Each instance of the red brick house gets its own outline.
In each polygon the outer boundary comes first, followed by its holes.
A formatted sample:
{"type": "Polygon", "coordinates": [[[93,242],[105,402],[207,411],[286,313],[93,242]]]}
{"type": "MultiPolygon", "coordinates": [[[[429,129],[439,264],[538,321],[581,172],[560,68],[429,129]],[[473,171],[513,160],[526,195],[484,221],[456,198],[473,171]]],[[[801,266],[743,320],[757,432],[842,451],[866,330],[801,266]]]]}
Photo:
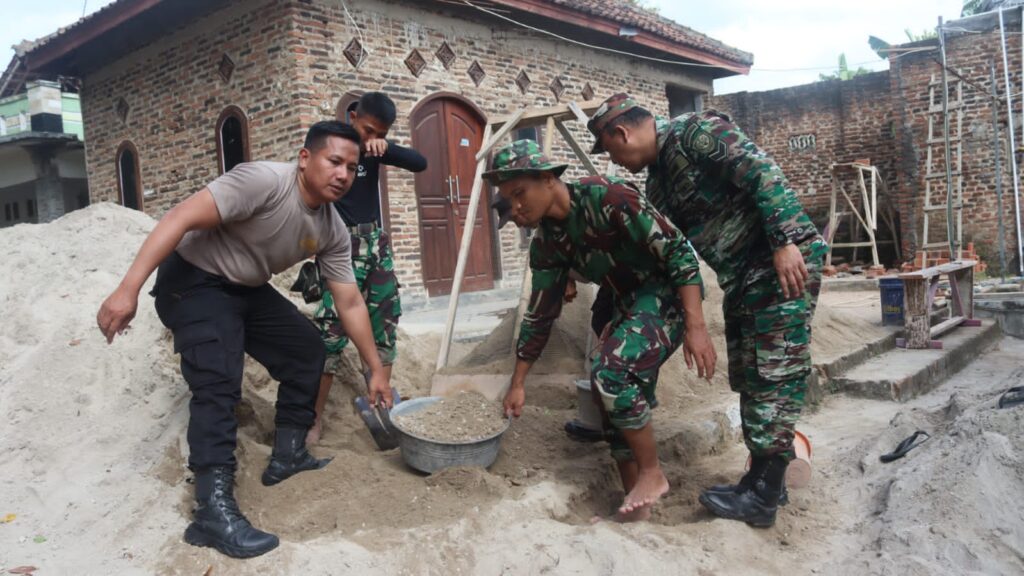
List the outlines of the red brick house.
{"type": "MultiPolygon", "coordinates": [[[[417,147],[429,158],[430,168],[415,176],[395,170],[387,174],[381,193],[386,202],[386,224],[393,236],[398,275],[411,299],[448,293],[474,169],[473,159],[487,118],[527,107],[598,98],[626,88],[663,114],[699,109],[715,78],[747,72],[753,57],[650,12],[611,0],[270,0],[121,0],[37,43],[23,58],[31,74],[58,74],[80,78],[91,199],[116,201],[157,216],[239,160],[295,158],[306,127],[343,109],[363,90],[383,90],[392,96],[400,111],[391,137],[417,147]],[[455,182],[455,201],[449,201],[449,182],[455,182]]],[[[487,210],[480,210],[465,289],[478,290],[517,283],[523,257],[520,234],[510,226],[498,233],[487,210]]],[[[546,138],[540,129],[518,136],[546,138]]],[[[556,155],[569,154],[556,138],[556,155]]]]}

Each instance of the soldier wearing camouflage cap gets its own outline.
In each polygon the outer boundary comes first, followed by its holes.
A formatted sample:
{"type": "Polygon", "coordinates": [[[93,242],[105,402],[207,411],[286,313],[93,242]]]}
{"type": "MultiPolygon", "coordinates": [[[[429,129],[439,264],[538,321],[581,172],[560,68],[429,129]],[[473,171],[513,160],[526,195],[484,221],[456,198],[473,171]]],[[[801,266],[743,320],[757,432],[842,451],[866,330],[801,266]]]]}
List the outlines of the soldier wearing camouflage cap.
{"type": "Polygon", "coordinates": [[[567,183],[558,179],[567,166],[549,161],[533,141],[520,140],[502,148],[494,157],[492,169],[483,175],[507,202],[509,215],[519,227],[537,227],[528,255],[532,274],[532,292],[517,344],[517,360],[511,386],[503,402],[506,410],[519,417],[525,401],[524,380],[532,364],[540,355],[548,339],[553,322],[560,314],[566,287],[572,272],[611,290],[616,305],[612,320],[600,343],[600,353],[593,363],[592,389],[615,431],[612,447],[626,494],[616,516],[620,521],[646,520],[654,503],[670,488],[658,462],[650,411],[657,403],[655,390],[659,368],[681,344],[689,365],[696,365],[700,376],[711,378],[716,359],[704,322],[701,306],[699,267],[695,255],[681,233],[625,181],[594,176],[567,183]]]}
{"type": "Polygon", "coordinates": [[[730,386],[739,394],[744,437],[752,456],[752,467],[737,485],[714,486],[702,494],[699,501],[717,515],[759,526],[773,525],[778,505],[785,493],[784,474],[790,460],[795,457],[793,443],[796,422],[803,407],[811,365],[809,341],[811,322],[820,286],[822,259],[828,248],[803,209],[778,166],[723,114],[711,110],[685,114],[673,119],[654,116],[625,93],[608,98],[589,121],[588,128],[595,137],[595,152],[607,151],[613,161],[636,174],[647,168],[646,194],[649,201],[685,233],[702,258],[716,271],[723,291],[730,386]]]}

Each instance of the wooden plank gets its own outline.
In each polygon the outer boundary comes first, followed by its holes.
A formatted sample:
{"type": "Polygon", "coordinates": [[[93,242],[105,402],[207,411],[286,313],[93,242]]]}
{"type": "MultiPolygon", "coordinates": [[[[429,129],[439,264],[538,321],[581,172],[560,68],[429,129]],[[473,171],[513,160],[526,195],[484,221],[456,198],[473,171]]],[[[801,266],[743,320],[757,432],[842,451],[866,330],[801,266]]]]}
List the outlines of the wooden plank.
{"type": "Polygon", "coordinates": [[[964,322],[965,318],[961,316],[954,316],[930,328],[930,335],[931,339],[935,339],[952,330],[964,322]]]}
{"type": "MultiPolygon", "coordinates": [[[[584,125],[588,123],[590,118],[586,112],[574,101],[568,103],[568,106],[575,116],[577,121],[584,125]]],[[[592,112],[596,111],[596,107],[590,111],[592,112]]]]}
{"type": "Polygon", "coordinates": [[[544,155],[550,158],[552,153],[552,148],[554,139],[555,125],[555,121],[553,116],[548,116],[546,123],[543,151],[544,155]]]}
{"type": "Polygon", "coordinates": [[[868,241],[863,242],[841,243],[831,243],[830,245],[835,248],[861,247],[873,246],[875,243],[868,241]]]}
{"type": "MultiPolygon", "coordinates": [[[[472,224],[478,209],[479,201],[483,187],[482,175],[486,168],[486,153],[482,157],[478,155],[476,170],[472,187],[467,220],[468,225],[464,226],[449,302],[448,311],[445,327],[436,365],[436,369],[444,368],[447,364],[453,334],[453,330],[458,304],[458,300],[469,254],[473,232],[475,228],[472,224]]],[[[493,128],[489,123],[485,128],[482,138],[482,142],[488,142],[493,128]]],[[[497,139],[490,141],[492,146],[497,139]]]]}
{"type": "Polygon", "coordinates": [[[603,101],[599,100],[593,100],[578,104],[574,102],[569,104],[564,104],[548,107],[530,109],[519,118],[514,115],[505,115],[494,118],[491,123],[497,128],[511,123],[513,128],[525,128],[544,125],[549,117],[553,117],[557,120],[577,120],[578,116],[571,106],[575,105],[583,114],[586,119],[586,113],[591,113],[597,110],[603,101]]]}
{"type": "Polygon", "coordinates": [[[513,335],[511,343],[511,353],[515,356],[517,349],[517,345],[523,319],[528,308],[529,302],[532,292],[532,269],[529,265],[529,258],[528,256],[521,286],[520,297],[515,317],[513,335]]]}
{"type": "MultiPolygon", "coordinates": [[[[488,132],[486,132],[482,141],[484,142],[480,150],[476,155],[475,158],[478,163],[485,160],[497,143],[501,141],[515,126],[516,120],[526,113],[526,109],[522,109],[512,115],[512,121],[506,124],[493,135],[493,137],[487,138],[488,132]]],[[[487,128],[491,128],[490,124],[487,128]]]]}
{"type": "Polygon", "coordinates": [[[973,319],[974,301],[973,281],[974,269],[972,267],[957,271],[949,274],[951,288],[955,290],[956,300],[954,313],[968,319],[973,319]]]}
{"type": "Polygon", "coordinates": [[[921,269],[921,270],[900,274],[900,278],[904,280],[921,280],[970,268],[972,269],[976,266],[977,262],[973,260],[964,260],[960,261],[945,264],[921,269]]]}
{"type": "Polygon", "coordinates": [[[596,167],[590,159],[588,155],[579,144],[568,129],[562,122],[555,120],[555,125],[562,136],[575,153],[580,161],[591,175],[598,175],[599,173],[596,167]]]}

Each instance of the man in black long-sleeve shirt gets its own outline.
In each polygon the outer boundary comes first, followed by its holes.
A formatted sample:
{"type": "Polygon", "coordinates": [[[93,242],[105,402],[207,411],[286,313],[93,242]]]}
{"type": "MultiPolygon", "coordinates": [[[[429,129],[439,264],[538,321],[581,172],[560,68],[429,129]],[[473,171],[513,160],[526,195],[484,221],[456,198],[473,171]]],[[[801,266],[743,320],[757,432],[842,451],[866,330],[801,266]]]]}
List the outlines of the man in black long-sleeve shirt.
{"type": "MultiPolygon", "coordinates": [[[[419,152],[384,139],[396,119],[395,105],[388,96],[380,92],[370,92],[363,95],[353,109],[347,110],[348,120],[359,133],[363,142],[356,178],[349,192],[334,204],[349,230],[352,240],[353,270],[369,311],[375,341],[386,375],[390,379],[391,368],[396,356],[396,333],[401,310],[397,279],[394,272],[389,235],[382,228],[383,221],[379,181],[380,165],[388,165],[419,173],[427,168],[427,161],[419,152]]],[[[342,349],[349,343],[334,311],[330,293],[326,292],[314,315],[327,350],[327,359],[322,376],[316,407],[316,420],[307,437],[307,444],[319,442],[324,410],[342,349]]]]}

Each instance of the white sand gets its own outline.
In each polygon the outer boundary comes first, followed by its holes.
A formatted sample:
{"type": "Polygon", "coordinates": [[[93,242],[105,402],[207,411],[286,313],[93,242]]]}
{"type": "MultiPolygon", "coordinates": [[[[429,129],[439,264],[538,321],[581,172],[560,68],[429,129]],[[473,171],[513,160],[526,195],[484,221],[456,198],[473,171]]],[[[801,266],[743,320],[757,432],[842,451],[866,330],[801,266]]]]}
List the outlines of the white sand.
{"type": "MultiPolygon", "coordinates": [[[[640,525],[588,524],[590,515],[607,512],[621,494],[605,447],[572,443],[561,433],[561,423],[575,414],[575,390],[559,380],[534,382],[524,415],[505,436],[502,455],[490,470],[455,470],[425,478],[406,469],[397,452],[379,453],[349,406],[361,385],[354,369],[344,368],[330,403],[324,441],[313,452],[337,458],[326,468],[266,489],[257,481],[269,453],[275,385],[259,366],[247,366],[240,416],[238,496],[253,523],[282,535],[282,547],[262,557],[240,562],[181,542],[192,502],[184,461],[188,394],[168,338],[144,293],[130,333],[108,346],[95,326],[95,314],[103,298],[114,288],[153,222],[143,214],[101,203],[46,225],[22,225],[0,231],[6,273],[0,279],[0,455],[0,516],[16,514],[14,521],[0,524],[0,573],[19,565],[37,565],[39,574],[214,574],[804,574],[904,574],[1021,573],[1024,569],[1021,432],[1024,409],[993,412],[993,393],[1021,375],[954,382],[907,406],[833,396],[801,426],[814,442],[816,461],[811,487],[795,492],[774,529],[761,530],[709,517],[695,500],[700,486],[738,476],[745,451],[733,438],[708,439],[700,434],[701,415],[722,414],[736,402],[721,376],[704,384],[678,365],[666,371],[656,420],[662,461],[674,488],[655,511],[652,522],[640,525]],[[876,457],[914,428],[928,424],[937,437],[897,464],[879,465],[876,457]],[[958,392],[953,411],[946,408],[952,392],[958,392]]],[[[863,307],[847,310],[837,305],[820,314],[814,328],[827,353],[854,347],[877,322],[863,307]]],[[[425,394],[438,338],[401,338],[395,381],[404,394],[425,394]]],[[[1004,364],[1024,355],[1024,348],[1014,340],[1002,350],[1004,364]]]]}

